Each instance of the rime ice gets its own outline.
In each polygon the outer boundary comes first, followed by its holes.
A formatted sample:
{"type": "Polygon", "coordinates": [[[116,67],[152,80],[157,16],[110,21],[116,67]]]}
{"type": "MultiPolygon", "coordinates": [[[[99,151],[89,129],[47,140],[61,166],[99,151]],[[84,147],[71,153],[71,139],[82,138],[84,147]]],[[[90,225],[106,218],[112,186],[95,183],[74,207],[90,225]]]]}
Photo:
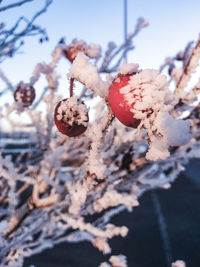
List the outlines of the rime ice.
{"type": "Polygon", "coordinates": [[[181,120],[174,119],[169,113],[173,106],[172,94],[169,90],[166,78],[166,76],[159,74],[157,70],[146,69],[132,76],[131,77],[127,85],[120,89],[121,94],[124,94],[124,98],[130,107],[134,117],[141,120],[140,126],[144,127],[147,133],[148,138],[150,142],[149,146],[149,150],[146,157],[150,160],[166,159],[169,155],[168,150],[169,146],[179,146],[187,144],[191,140],[190,127],[190,122],[181,120]]]}
{"type": "Polygon", "coordinates": [[[157,117],[155,121],[156,126],[160,134],[161,133],[166,139],[167,143],[171,146],[181,146],[187,144],[190,140],[192,136],[191,137],[190,130],[190,121],[188,120],[174,119],[169,113],[165,112],[160,112],[157,117]]]}
{"type": "Polygon", "coordinates": [[[127,74],[132,74],[133,72],[137,72],[138,70],[139,64],[138,64],[123,62],[123,63],[120,68],[119,73],[126,75],[127,74]]]}
{"type": "Polygon", "coordinates": [[[171,267],[186,267],[186,266],[185,262],[181,260],[177,260],[176,262],[172,263],[171,267]]]}
{"type": "MultiPolygon", "coordinates": [[[[132,38],[147,24],[145,20],[139,19],[134,32],[129,35],[127,41],[118,46],[110,41],[105,52],[100,55],[100,46],[92,45],[85,47],[83,53],[78,53],[70,69],[69,76],[73,77],[83,84],[79,97],[72,97],[59,102],[54,119],[65,133],[63,134],[56,130],[53,115],[56,105],[61,98],[56,90],[59,86],[56,68],[63,55],[63,50],[67,48],[65,44],[60,44],[54,49],[50,63],[41,62],[36,65],[29,80],[28,86],[34,86],[43,74],[47,84],[43,89],[39,88],[38,101],[28,109],[24,109],[21,102],[15,102],[10,105],[2,103],[0,115],[2,120],[7,122],[13,131],[20,129],[33,130],[29,135],[20,136],[19,143],[26,140],[25,144],[30,147],[31,153],[21,153],[14,162],[10,156],[5,156],[3,146],[0,152],[0,193],[1,197],[0,228],[0,266],[23,266],[24,259],[62,242],[75,242],[88,241],[104,254],[112,252],[108,241],[115,236],[125,237],[128,233],[128,229],[125,225],[119,226],[110,223],[112,217],[127,209],[129,211],[139,204],[138,199],[145,191],[157,188],[169,188],[191,158],[200,158],[200,105],[198,101],[200,85],[199,81],[191,88],[184,89],[190,76],[197,64],[200,54],[200,40],[198,40],[195,47],[186,47],[184,52],[179,55],[180,61],[176,64],[176,56],[166,60],[161,69],[173,66],[173,71],[169,72],[169,79],[155,70],[138,70],[138,65],[130,63],[124,63],[120,66],[124,57],[132,47],[132,38]],[[130,108],[130,116],[136,116],[140,122],[134,130],[121,124],[113,115],[108,104],[108,89],[119,69],[120,74],[131,78],[128,84],[122,87],[120,93],[125,99],[130,108]],[[88,121],[86,108],[82,101],[89,107],[91,100],[96,100],[95,96],[99,96],[98,103],[94,102],[94,117],[88,121]],[[69,128],[78,130],[79,135],[74,138],[69,138],[69,128]],[[19,121],[13,120],[13,113],[17,114],[19,121]],[[28,118],[28,126],[23,118],[24,113],[28,118]],[[172,86],[172,92],[168,89],[170,81],[172,86]],[[84,135],[80,135],[80,126],[84,132],[84,135]],[[85,87],[93,93],[88,95],[85,87]],[[90,60],[88,56],[96,58],[90,60]],[[86,220],[89,215],[91,220],[86,220]]],[[[126,258],[122,255],[112,255],[107,262],[102,263],[100,267],[127,266],[126,258]]],[[[0,69],[0,78],[9,90],[13,93],[15,88],[0,69]]],[[[186,264],[180,260],[173,263],[173,267],[182,267],[186,264]]],[[[17,96],[18,101],[23,100],[20,92],[17,96]]],[[[120,79],[116,79],[116,84],[120,84],[120,79]]],[[[8,91],[2,90],[1,96],[8,91]]],[[[31,96],[28,89],[27,98],[31,96]]]]}
{"type": "Polygon", "coordinates": [[[75,78],[76,79],[86,86],[89,90],[93,91],[98,95],[102,97],[103,97],[107,96],[109,84],[101,79],[101,77],[99,76],[97,68],[91,63],[89,62],[89,58],[83,53],[80,52],[75,59],[70,70],[69,74],[71,78],[75,78]]]}
{"type": "Polygon", "coordinates": [[[81,52],[87,55],[88,57],[93,58],[99,58],[100,56],[101,51],[101,47],[98,45],[92,44],[88,45],[83,41],[82,40],[78,41],[79,40],[74,39],[71,44],[67,47],[63,49],[63,51],[67,58],[72,62],[73,62],[77,55],[81,52]]]}
{"type": "Polygon", "coordinates": [[[75,137],[80,135],[86,131],[88,124],[88,110],[83,102],[82,102],[75,96],[74,96],[67,99],[65,99],[59,102],[56,107],[54,113],[54,120],[57,127],[60,132],[70,137],[75,137]]]}
{"type": "Polygon", "coordinates": [[[74,96],[68,99],[62,100],[57,110],[57,114],[56,116],[57,120],[61,121],[61,120],[66,123],[67,123],[72,126],[75,122],[76,123],[79,125],[84,125],[86,128],[88,124],[88,115],[87,117],[88,110],[84,104],[80,103],[80,102],[76,96],[74,96]]]}

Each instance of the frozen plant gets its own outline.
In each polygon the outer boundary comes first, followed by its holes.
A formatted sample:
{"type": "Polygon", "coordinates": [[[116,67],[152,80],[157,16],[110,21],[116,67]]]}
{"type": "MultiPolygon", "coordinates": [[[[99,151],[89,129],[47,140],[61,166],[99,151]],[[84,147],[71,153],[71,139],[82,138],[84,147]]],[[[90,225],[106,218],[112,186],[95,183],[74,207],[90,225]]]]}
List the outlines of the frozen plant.
{"type": "Polygon", "coordinates": [[[172,267],[186,267],[185,262],[181,260],[177,260],[176,262],[172,263],[172,267]]]}
{"type": "MultiPolygon", "coordinates": [[[[42,62],[37,64],[25,88],[34,88],[36,99],[26,102],[30,95],[27,91],[25,101],[21,95],[10,104],[2,106],[1,119],[8,122],[13,130],[28,128],[36,149],[23,160],[21,155],[15,160],[1,151],[0,162],[0,220],[0,262],[2,266],[23,266],[24,259],[62,242],[80,242],[86,240],[105,254],[112,253],[108,241],[115,236],[125,237],[128,233],[128,229],[125,225],[119,226],[110,223],[111,218],[126,209],[130,211],[139,204],[139,198],[145,191],[157,188],[167,188],[184,168],[190,158],[200,157],[200,126],[199,122],[200,114],[198,97],[200,90],[199,82],[189,89],[187,85],[198,64],[200,55],[200,42],[199,38],[194,46],[190,46],[176,57],[166,60],[160,70],[140,69],[138,64],[123,62],[123,58],[133,47],[133,40],[139,31],[147,26],[147,22],[140,18],[134,32],[130,34],[126,42],[118,46],[111,41],[104,53],[98,44],[89,45],[82,41],[74,41],[67,46],[63,40],[59,42],[52,54],[52,60],[48,63],[42,62]],[[66,63],[71,64],[68,74],[69,82],[69,95],[59,96],[59,76],[55,70],[62,56],[66,58],[66,63]],[[46,85],[42,91],[36,86],[42,74],[46,77],[46,85]],[[16,121],[14,111],[20,116],[27,114],[27,120],[16,121]],[[73,48],[73,59],[66,56],[67,50],[73,48]],[[96,214],[94,221],[87,222],[87,217],[96,214]],[[177,70],[176,66],[177,60],[182,63],[182,67],[177,70]],[[74,84],[82,86],[79,92],[74,88],[74,84]],[[162,73],[167,67],[170,71],[167,76],[162,73]],[[97,104],[90,109],[91,99],[97,104]],[[44,109],[38,110],[41,103],[44,109]]],[[[110,256],[109,263],[104,262],[99,266],[128,266],[124,255],[110,256]]],[[[1,70],[0,77],[5,83],[6,88],[14,95],[15,87],[1,70]]],[[[173,266],[182,266],[177,261],[173,266]]]]}
{"type": "MultiPolygon", "coordinates": [[[[13,57],[20,49],[24,44],[26,38],[32,36],[40,36],[39,40],[42,44],[43,41],[48,41],[48,36],[45,29],[35,23],[38,17],[42,14],[46,12],[48,8],[51,4],[53,0],[44,0],[44,7],[36,12],[30,19],[24,16],[20,16],[11,27],[10,27],[3,22],[0,23],[0,63],[9,57],[13,57]]],[[[2,12],[6,12],[11,9],[20,7],[32,1],[33,0],[16,0],[18,1],[7,3],[0,1],[0,15],[2,12]]]]}

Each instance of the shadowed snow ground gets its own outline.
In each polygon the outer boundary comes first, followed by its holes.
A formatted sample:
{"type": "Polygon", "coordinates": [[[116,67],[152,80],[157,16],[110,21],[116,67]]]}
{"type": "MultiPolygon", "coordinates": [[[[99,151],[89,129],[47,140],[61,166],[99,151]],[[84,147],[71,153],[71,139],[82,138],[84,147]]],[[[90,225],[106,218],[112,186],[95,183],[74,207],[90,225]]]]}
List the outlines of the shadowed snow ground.
{"type": "MultiPolygon", "coordinates": [[[[179,259],[183,260],[187,263],[187,267],[200,267],[200,160],[192,160],[188,165],[185,172],[181,174],[169,190],[159,190],[145,193],[140,200],[140,206],[136,208],[133,213],[124,212],[114,218],[112,222],[118,225],[126,225],[130,228],[127,238],[113,238],[110,242],[112,249],[112,255],[116,255],[121,253],[127,256],[129,267],[169,267],[169,263],[179,259]]],[[[102,262],[108,259],[110,255],[104,256],[87,242],[76,244],[61,244],[38,255],[33,256],[25,261],[24,267],[28,267],[32,264],[36,267],[96,267],[102,262]]]]}

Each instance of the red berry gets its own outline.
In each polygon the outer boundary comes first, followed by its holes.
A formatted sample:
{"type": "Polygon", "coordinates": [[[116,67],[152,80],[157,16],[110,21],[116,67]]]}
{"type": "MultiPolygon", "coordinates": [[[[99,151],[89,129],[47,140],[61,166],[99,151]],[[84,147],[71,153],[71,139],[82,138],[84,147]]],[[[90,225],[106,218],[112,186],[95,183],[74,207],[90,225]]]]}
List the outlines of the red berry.
{"type": "Polygon", "coordinates": [[[54,116],[54,120],[56,125],[58,129],[61,133],[70,137],[75,137],[80,135],[86,131],[88,123],[88,111],[84,103],[80,101],[77,97],[73,96],[73,97],[61,100],[57,105],[55,109],[54,116]]]}
{"type": "Polygon", "coordinates": [[[68,47],[68,48],[63,51],[64,55],[69,59],[69,61],[73,62],[79,52],[87,53],[86,52],[87,46],[85,42],[84,41],[80,41],[74,40],[68,47]]]}
{"type": "Polygon", "coordinates": [[[132,110],[136,101],[141,101],[142,96],[135,93],[134,92],[135,88],[130,88],[130,93],[132,93],[132,97],[136,100],[130,105],[126,99],[125,100],[125,96],[121,91],[120,93],[120,89],[128,85],[132,76],[136,74],[135,72],[131,74],[122,75],[124,74],[118,74],[117,76],[112,83],[109,89],[109,93],[108,98],[110,105],[111,108],[114,114],[119,120],[122,123],[126,126],[134,128],[137,128],[140,122],[140,120],[135,118],[134,113],[130,110],[132,110]]]}
{"type": "Polygon", "coordinates": [[[92,44],[88,45],[83,41],[82,40],[78,41],[76,39],[72,41],[72,42],[67,48],[63,50],[63,54],[67,57],[70,62],[73,62],[79,52],[83,52],[84,54],[90,58],[98,58],[100,55],[101,49],[99,45],[92,44]]]}
{"type": "Polygon", "coordinates": [[[14,93],[14,98],[16,102],[20,102],[23,103],[23,106],[26,107],[30,106],[34,100],[35,98],[35,90],[32,86],[28,84],[24,84],[22,81],[18,86],[14,93]]]}

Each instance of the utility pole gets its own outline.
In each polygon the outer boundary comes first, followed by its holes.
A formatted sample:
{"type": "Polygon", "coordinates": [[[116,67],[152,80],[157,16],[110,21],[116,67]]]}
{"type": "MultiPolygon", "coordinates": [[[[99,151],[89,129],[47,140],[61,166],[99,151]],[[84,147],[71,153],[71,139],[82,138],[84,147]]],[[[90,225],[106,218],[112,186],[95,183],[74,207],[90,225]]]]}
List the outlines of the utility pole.
{"type": "MultiPolygon", "coordinates": [[[[123,0],[124,2],[124,43],[126,43],[127,39],[127,0],[123,0]]],[[[127,59],[125,54],[124,57],[125,61],[127,59]]]]}

